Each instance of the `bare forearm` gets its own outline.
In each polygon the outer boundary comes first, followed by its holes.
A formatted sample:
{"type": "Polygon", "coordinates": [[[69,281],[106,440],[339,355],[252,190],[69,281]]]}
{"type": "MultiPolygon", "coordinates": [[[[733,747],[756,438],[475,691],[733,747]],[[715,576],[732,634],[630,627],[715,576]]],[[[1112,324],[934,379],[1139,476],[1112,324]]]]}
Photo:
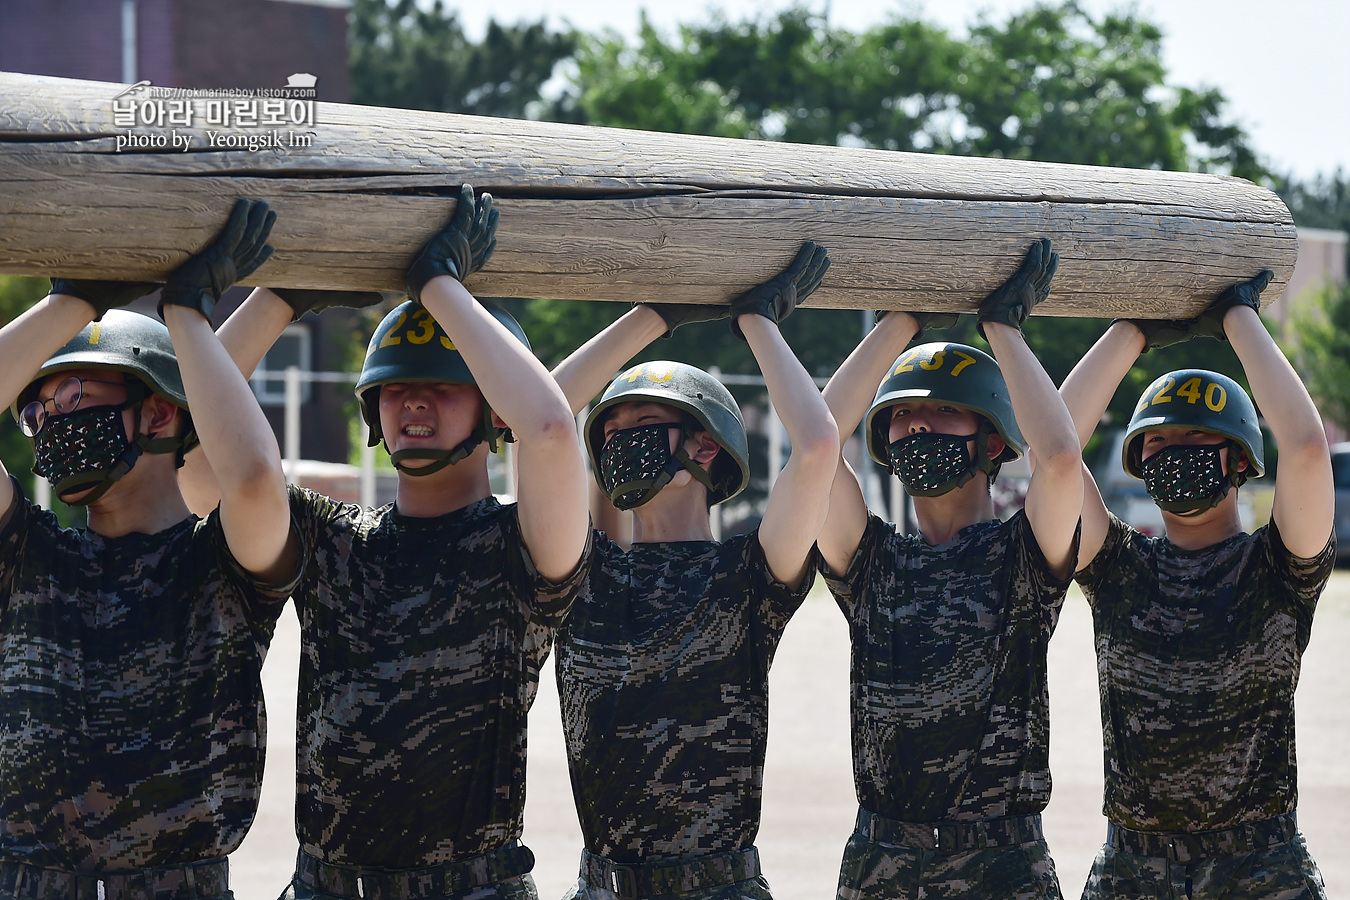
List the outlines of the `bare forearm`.
{"type": "Polygon", "coordinates": [[[893,312],[880,319],[875,327],[841,365],[823,391],[823,396],[837,425],[841,441],[846,439],[856,429],[870,406],[877,388],[885,377],[890,367],[918,331],[918,323],[907,313],[893,312]]]}
{"type": "Polygon", "coordinates": [[[1084,356],[1065,379],[1059,390],[1060,395],[1071,416],[1080,447],[1085,446],[1095,431],[1121,382],[1145,348],[1145,338],[1139,330],[1127,322],[1115,322],[1084,356]]]}
{"type": "Polygon", "coordinates": [[[1298,444],[1313,443],[1325,448],[1325,433],[1320,416],[1301,379],[1265,329],[1257,313],[1246,306],[1235,306],[1224,319],[1225,332],[1248,377],[1254,400],[1274,435],[1282,453],[1298,444]]]}
{"type": "Polygon", "coordinates": [[[164,307],[164,315],[176,352],[196,431],[222,493],[227,496],[234,490],[252,490],[260,479],[265,479],[284,493],[284,483],[275,436],[246,381],[204,317],[194,310],[172,305],[164,307]]]}
{"type": "Polygon", "coordinates": [[[256,288],[218,329],[219,339],[238,369],[246,379],[251,377],[263,358],[292,321],[293,311],[279,296],[265,288],[256,288]]]}
{"type": "Polygon", "coordinates": [[[770,400],[792,443],[794,452],[818,445],[824,446],[826,455],[834,457],[838,434],[830,411],[815,383],[784,340],[776,324],[761,316],[741,316],[740,325],[764,376],[770,400]]]}
{"type": "Polygon", "coordinates": [[[575,427],[562,392],[539,360],[457,281],[447,275],[430,280],[422,293],[423,304],[446,332],[462,356],[489,405],[508,425],[519,440],[528,441],[549,437],[559,429],[573,434],[575,427]]]}
{"type": "Polygon", "coordinates": [[[1036,453],[1038,464],[1043,465],[1059,460],[1076,475],[1078,470],[1079,444],[1074,421],[1050,378],[1030,348],[1019,330],[1003,324],[985,323],[986,334],[1007,384],[1015,418],[1024,437],[1036,453]]]}
{"type": "Polygon", "coordinates": [[[828,513],[817,542],[823,560],[834,574],[843,575],[850,566],[865,531],[868,518],[868,510],[856,475],[841,457],[837,465],[831,489],[828,513]]]}
{"type": "Polygon", "coordinates": [[[69,295],[55,294],[46,297],[18,316],[0,331],[0,391],[6,407],[10,406],[34,378],[39,368],[56,352],[93,320],[95,309],[83,300],[69,295]]]}
{"type": "Polygon", "coordinates": [[[601,392],[633,356],[666,332],[666,325],[659,315],[648,307],[639,305],[582,345],[554,369],[552,375],[565,395],[573,415],[578,414],[595,396],[601,392]]]}
{"type": "Polygon", "coordinates": [[[1335,514],[1334,487],[1329,451],[1320,416],[1299,377],[1264,328],[1258,313],[1247,306],[1236,306],[1226,314],[1223,327],[1248,377],[1255,400],[1274,436],[1281,454],[1272,513],[1286,547],[1297,556],[1309,558],[1320,552],[1333,531],[1335,514]]]}

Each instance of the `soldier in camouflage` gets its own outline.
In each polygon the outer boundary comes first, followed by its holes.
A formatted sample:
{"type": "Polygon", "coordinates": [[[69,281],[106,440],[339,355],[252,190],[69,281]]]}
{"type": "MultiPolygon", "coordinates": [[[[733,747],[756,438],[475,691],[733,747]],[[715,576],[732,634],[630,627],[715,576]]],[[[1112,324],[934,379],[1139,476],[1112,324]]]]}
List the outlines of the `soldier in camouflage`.
{"type": "MultiPolygon", "coordinates": [[[[298,721],[296,824],[301,852],[285,898],[534,900],[533,855],[519,841],[523,825],[527,715],[552,638],[583,581],[590,537],[584,462],[567,400],[529,349],[522,329],[505,311],[480,304],[462,285],[493,253],[497,215],[489,198],[464,185],[453,219],[415,258],[406,278],[411,299],[386,314],[371,340],[356,391],[373,446],[383,442],[399,475],[395,504],[370,510],[297,489],[291,498],[300,529],[314,551],[295,598],[302,634],[298,721]],[[517,504],[500,504],[489,489],[487,454],[514,435],[518,467],[517,504]]],[[[255,291],[221,330],[239,366],[249,372],[292,319],[322,306],[378,303],[378,295],[279,289],[255,291]]]]}
{"type": "Polygon", "coordinates": [[[633,511],[633,543],[628,549],[598,534],[588,587],[558,636],[557,675],[573,789],[584,840],[579,879],[568,898],[599,900],[650,898],[769,899],[754,843],[758,828],[767,730],[767,688],[770,663],[784,628],[814,580],[812,545],[824,517],[838,436],[818,390],[781,336],[776,324],[818,285],[830,263],[824,249],[808,242],[783,273],[722,306],[638,305],[561,364],[554,374],[578,412],[633,354],[683,322],[731,317],[734,331],[748,341],[792,444],[792,456],[774,485],[759,529],[718,543],[712,539],[709,508],[740,493],[748,479],[746,434],[737,403],[722,384],[703,371],[675,362],[649,362],[617,376],[585,419],[585,439],[598,483],[615,506],[633,511]]]}
{"type": "Polygon", "coordinates": [[[256,811],[263,767],[265,726],[260,670],[278,615],[299,571],[303,552],[291,522],[278,446],[255,398],[213,333],[208,316],[219,294],[267,260],[273,216],[265,204],[240,200],[216,241],[174,271],[160,293],[165,322],[119,308],[160,286],[56,279],[48,296],[0,330],[0,393],[34,446],[37,472],[66,503],[87,507],[88,527],[68,530],[23,495],[17,483],[0,467],[0,660],[4,699],[0,703],[0,898],[7,900],[121,900],[125,898],[230,898],[227,855],[241,843],[256,811]],[[191,515],[176,482],[183,453],[198,442],[216,468],[220,506],[203,520],[191,515]]]}
{"type": "Polygon", "coordinates": [[[1129,424],[1124,447],[1125,470],[1142,480],[1162,511],[1165,537],[1148,538],[1109,513],[1086,469],[1078,579],[1093,610],[1102,711],[1108,832],[1083,894],[1085,900],[1326,898],[1322,879],[1296,826],[1297,784],[1294,739],[1294,693],[1315,607],[1334,563],[1333,486],[1329,451],[1320,418],[1304,386],[1261,323],[1258,298],[1272,275],[1267,271],[1224,292],[1201,316],[1189,321],[1117,320],[1071,373],[1061,389],[1083,444],[1088,441],[1117,387],[1141,352],[1203,335],[1230,341],[1281,452],[1270,523],[1250,534],[1242,531],[1236,489],[1264,469],[1263,441],[1254,404],[1239,384],[1218,373],[1188,369],[1162,376],[1145,391],[1129,424]]]}
{"type": "Polygon", "coordinates": [[[980,305],[980,326],[999,361],[965,344],[926,343],[898,353],[926,328],[953,325],[955,315],[887,313],[832,378],[824,393],[843,437],[864,421],[869,455],[898,476],[913,501],[920,534],[901,534],[867,509],[854,472],[839,458],[826,526],[818,541],[827,583],[848,620],[852,643],[851,700],[855,782],[860,805],[856,828],[845,849],[838,885],[839,900],[893,900],[897,898],[1059,898],[1059,887],[1039,818],[1049,798],[1047,648],[1075,562],[1081,460],[1070,419],[1050,380],[1022,337],[1020,324],[1047,292],[1058,261],[1044,239],[1033,244],[1018,272],[980,305]],[[1024,433],[1036,457],[1024,510],[1002,523],[995,517],[989,486],[1002,463],[1024,453],[1024,433]]]}

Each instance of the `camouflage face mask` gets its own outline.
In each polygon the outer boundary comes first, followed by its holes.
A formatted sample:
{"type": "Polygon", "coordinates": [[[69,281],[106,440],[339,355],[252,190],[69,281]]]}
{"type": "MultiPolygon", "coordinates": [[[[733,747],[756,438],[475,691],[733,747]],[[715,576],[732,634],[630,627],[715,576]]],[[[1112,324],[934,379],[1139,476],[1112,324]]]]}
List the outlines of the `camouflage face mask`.
{"type": "MultiPolygon", "coordinates": [[[[135,404],[133,400],[123,404],[90,408],[48,418],[43,428],[34,439],[35,464],[32,471],[50,482],[59,497],[98,485],[109,485],[131,468],[128,452],[135,447],[126,437],[121,411],[135,404]]],[[[106,486],[77,501],[79,505],[86,505],[106,492],[106,486]]]]}
{"type": "Polygon", "coordinates": [[[601,484],[615,507],[622,510],[631,509],[646,503],[670,481],[684,465],[670,449],[668,434],[672,429],[683,434],[683,426],[677,422],[615,430],[607,440],[600,455],[601,484]]]}
{"type": "Polygon", "coordinates": [[[969,441],[978,439],[980,434],[960,435],[925,433],[911,435],[888,444],[888,453],[892,471],[900,480],[910,495],[924,497],[939,496],[965,484],[972,478],[976,469],[966,446],[969,441]]]}
{"type": "Polygon", "coordinates": [[[1217,505],[1227,494],[1230,481],[1224,474],[1220,452],[1224,445],[1173,445],[1165,448],[1142,462],[1141,469],[1147,492],[1162,510],[1179,514],[1196,513],[1217,505]]]}

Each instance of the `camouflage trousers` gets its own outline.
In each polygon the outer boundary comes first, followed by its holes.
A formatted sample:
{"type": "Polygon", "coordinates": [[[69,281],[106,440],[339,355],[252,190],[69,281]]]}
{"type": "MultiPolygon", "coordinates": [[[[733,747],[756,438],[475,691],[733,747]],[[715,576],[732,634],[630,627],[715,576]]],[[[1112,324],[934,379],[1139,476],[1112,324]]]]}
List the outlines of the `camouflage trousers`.
{"type": "Polygon", "coordinates": [[[634,866],[620,864],[583,850],[579,879],[563,900],[653,900],[657,898],[679,898],[683,900],[772,900],[767,881],[761,874],[757,850],[751,849],[634,866]]]}
{"type": "Polygon", "coordinates": [[[1164,834],[1135,832],[1113,825],[1108,828],[1108,840],[1097,856],[1083,892],[1082,900],[1328,900],[1322,877],[1291,814],[1274,817],[1240,829],[1194,834],[1164,834]]]}
{"type": "Polygon", "coordinates": [[[420,869],[385,869],[326,864],[301,849],[295,875],[279,900],[540,900],[530,872],[534,864],[533,852],[516,842],[508,846],[463,860],[420,869]]]}
{"type": "Polygon", "coordinates": [[[1012,817],[975,822],[908,823],[887,819],[860,809],[857,826],[845,849],[838,883],[837,900],[1037,900],[1062,900],[1052,858],[1040,829],[1040,816],[1012,817]]]}
{"type": "Polygon", "coordinates": [[[234,900],[228,885],[229,876],[228,861],[221,859],[192,865],[126,870],[114,873],[80,873],[34,866],[16,861],[0,861],[0,900],[234,900]]]}

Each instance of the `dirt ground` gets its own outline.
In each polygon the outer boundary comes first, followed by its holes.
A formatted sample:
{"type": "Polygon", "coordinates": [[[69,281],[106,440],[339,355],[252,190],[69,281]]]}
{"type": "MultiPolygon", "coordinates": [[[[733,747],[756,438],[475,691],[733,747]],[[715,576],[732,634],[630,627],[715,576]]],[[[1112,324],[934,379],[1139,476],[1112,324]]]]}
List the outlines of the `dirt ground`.
{"type": "MultiPolygon", "coordinates": [[[[848,642],[843,618],[819,584],[786,632],[771,677],[771,721],[759,846],[765,872],[777,900],[823,900],[834,895],[840,856],[857,808],[851,776],[848,728],[848,642]]],[[[1322,870],[1330,898],[1350,897],[1350,766],[1344,761],[1350,729],[1350,571],[1336,572],[1318,610],[1297,696],[1301,828],[1322,870]]],[[[1102,773],[1100,725],[1089,611],[1075,588],[1068,601],[1050,650],[1052,800],[1045,814],[1047,836],[1065,897],[1077,898],[1106,831],[1100,808],[1102,773]]],[[[245,843],[232,858],[233,883],[237,900],[272,900],[281,893],[292,871],[296,846],[292,823],[295,694],[298,628],[290,611],[284,616],[264,673],[272,728],[261,810],[245,843]]],[[[534,874],[542,900],[558,900],[575,878],[582,843],[570,793],[551,661],[531,716],[525,840],[539,859],[534,874]]]]}

